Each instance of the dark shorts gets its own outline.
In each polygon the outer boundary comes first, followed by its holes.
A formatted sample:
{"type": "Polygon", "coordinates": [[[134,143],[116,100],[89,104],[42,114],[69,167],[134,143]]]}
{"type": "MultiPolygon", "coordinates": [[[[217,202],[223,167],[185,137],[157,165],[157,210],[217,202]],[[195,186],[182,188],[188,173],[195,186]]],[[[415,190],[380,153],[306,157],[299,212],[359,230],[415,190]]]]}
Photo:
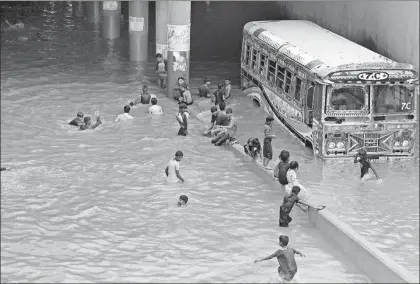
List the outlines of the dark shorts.
{"type": "Polygon", "coordinates": [[[181,127],[178,132],[178,135],[183,136],[187,136],[188,132],[186,129],[181,127]]]}
{"type": "Polygon", "coordinates": [[[369,169],[369,167],[363,166],[361,168],[361,178],[362,178],[368,173],[369,169]]]}
{"type": "Polygon", "coordinates": [[[269,159],[267,160],[271,160],[273,155],[272,149],[272,145],[271,143],[272,139],[270,138],[266,138],[264,139],[263,150],[263,157],[269,159]]]}
{"type": "Polygon", "coordinates": [[[289,214],[290,213],[285,212],[282,207],[280,207],[279,222],[279,226],[284,227],[288,227],[290,222],[292,221],[292,219],[289,214]]]}
{"type": "Polygon", "coordinates": [[[184,103],[187,105],[192,105],[193,103],[193,101],[189,102],[191,103],[184,103]]]}
{"type": "Polygon", "coordinates": [[[286,272],[283,270],[282,269],[280,265],[278,268],[278,270],[279,276],[284,280],[289,282],[290,281],[293,279],[297,272],[297,270],[288,271],[286,272]]]}

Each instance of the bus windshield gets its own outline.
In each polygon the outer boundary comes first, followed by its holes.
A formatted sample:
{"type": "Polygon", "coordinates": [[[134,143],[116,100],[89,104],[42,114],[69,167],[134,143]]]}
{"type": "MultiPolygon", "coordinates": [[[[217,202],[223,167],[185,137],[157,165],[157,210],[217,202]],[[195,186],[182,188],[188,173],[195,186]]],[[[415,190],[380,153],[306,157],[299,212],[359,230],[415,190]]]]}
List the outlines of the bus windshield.
{"type": "Polygon", "coordinates": [[[359,86],[349,86],[351,87],[346,87],[333,89],[329,101],[331,110],[353,110],[357,111],[362,109],[365,105],[366,100],[365,99],[366,94],[364,88],[359,86]]]}
{"type": "Polygon", "coordinates": [[[379,114],[405,113],[414,111],[414,88],[411,90],[404,86],[398,85],[379,85],[374,87],[374,99],[373,103],[374,107],[374,113],[379,114]]]}

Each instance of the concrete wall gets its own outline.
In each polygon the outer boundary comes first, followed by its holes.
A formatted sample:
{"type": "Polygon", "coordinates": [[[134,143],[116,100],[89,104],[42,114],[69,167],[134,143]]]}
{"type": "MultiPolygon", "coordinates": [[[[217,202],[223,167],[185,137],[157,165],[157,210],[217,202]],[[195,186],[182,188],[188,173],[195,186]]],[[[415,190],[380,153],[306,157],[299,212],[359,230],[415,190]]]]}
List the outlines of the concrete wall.
{"type": "Polygon", "coordinates": [[[312,1],[308,2],[296,1],[292,2],[277,2],[280,17],[290,19],[303,19],[312,21],[323,27],[379,53],[399,62],[411,63],[419,69],[419,1],[345,1],[341,2],[335,1],[312,1]]]}

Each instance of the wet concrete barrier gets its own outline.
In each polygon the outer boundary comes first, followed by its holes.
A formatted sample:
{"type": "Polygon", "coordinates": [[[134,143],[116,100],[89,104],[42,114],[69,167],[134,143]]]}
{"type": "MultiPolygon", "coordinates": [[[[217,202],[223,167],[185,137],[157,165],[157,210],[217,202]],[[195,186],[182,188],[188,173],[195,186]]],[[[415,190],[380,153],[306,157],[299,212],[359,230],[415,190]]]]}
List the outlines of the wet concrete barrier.
{"type": "MultiPolygon", "coordinates": [[[[364,237],[358,233],[351,227],[339,219],[331,212],[326,209],[320,211],[310,208],[307,213],[312,225],[321,231],[321,233],[327,241],[331,241],[353,263],[374,283],[420,283],[417,278],[378,249],[364,237]]],[[[198,120],[206,125],[209,123],[209,119],[208,102],[199,102],[197,105],[189,106],[190,113],[195,116],[198,120]]],[[[273,174],[256,163],[252,163],[256,173],[276,188],[280,187],[284,188],[273,178],[273,174]]],[[[227,146],[234,151],[236,155],[244,159],[251,161],[251,157],[245,153],[242,145],[237,144],[227,146]]]]}

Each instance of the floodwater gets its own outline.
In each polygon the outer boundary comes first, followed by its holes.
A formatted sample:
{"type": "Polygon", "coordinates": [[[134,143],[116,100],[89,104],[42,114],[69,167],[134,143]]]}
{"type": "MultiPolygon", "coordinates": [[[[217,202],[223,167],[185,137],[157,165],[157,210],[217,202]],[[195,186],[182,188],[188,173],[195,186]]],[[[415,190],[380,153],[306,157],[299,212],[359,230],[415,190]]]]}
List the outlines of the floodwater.
{"type": "MultiPolygon", "coordinates": [[[[73,11],[70,3],[47,3],[42,15],[27,20],[29,24],[42,30],[48,42],[23,41],[1,42],[1,164],[14,170],[1,173],[1,250],[2,282],[100,282],[269,282],[277,273],[276,261],[272,260],[255,265],[252,261],[272,253],[278,248],[278,234],[288,234],[291,239],[290,245],[306,254],[306,258],[297,258],[301,282],[366,282],[366,278],[333,249],[309,223],[305,215],[297,210],[293,214],[293,225],[285,230],[278,227],[277,221],[281,195],[265,180],[253,173],[251,167],[228,150],[212,146],[206,137],[200,135],[203,125],[191,117],[189,137],[176,137],[178,126],[174,117],[177,106],[158,89],[151,87],[151,92],[157,95],[164,110],[163,116],[149,116],[143,106],[132,110],[133,121],[117,124],[112,121],[129,100],[137,96],[143,83],[150,80],[137,65],[128,62],[127,35],[111,44],[100,38],[99,32],[83,20],[81,11],[73,11]],[[97,130],[80,132],[66,124],[80,110],[91,116],[99,109],[105,121],[97,130]],[[187,184],[166,184],[163,171],[167,163],[178,149],[185,153],[180,170],[187,184]],[[191,198],[187,207],[178,209],[175,204],[180,194],[186,194],[191,198]]],[[[359,167],[324,165],[296,140],[279,126],[274,126],[278,138],[273,144],[276,155],[286,147],[301,165],[299,177],[316,199],[373,241],[394,259],[418,274],[418,159],[411,162],[376,165],[385,180],[382,184],[360,182],[357,178],[359,167]]],[[[250,136],[262,136],[264,113],[236,90],[231,105],[240,121],[238,138],[242,143],[250,136]]],[[[221,81],[227,73],[237,80],[238,63],[210,63],[191,64],[191,84],[198,85],[203,77],[215,74],[214,82],[221,81]]]]}

